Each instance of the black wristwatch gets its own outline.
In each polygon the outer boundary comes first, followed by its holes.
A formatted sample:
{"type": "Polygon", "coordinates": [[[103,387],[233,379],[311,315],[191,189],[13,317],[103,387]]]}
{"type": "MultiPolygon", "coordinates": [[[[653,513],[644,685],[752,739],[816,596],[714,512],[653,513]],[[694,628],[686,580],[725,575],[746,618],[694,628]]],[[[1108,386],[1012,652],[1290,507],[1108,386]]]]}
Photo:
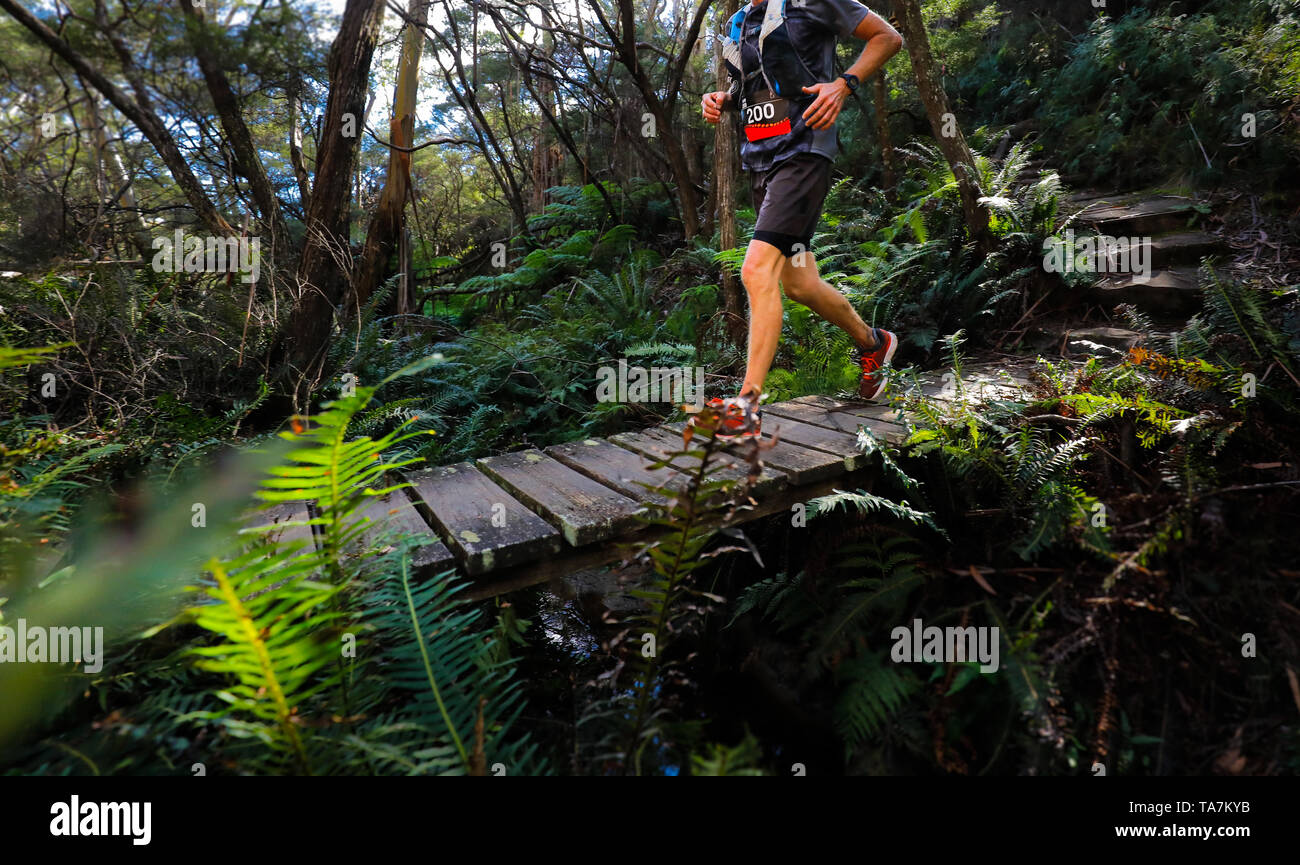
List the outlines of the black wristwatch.
{"type": "Polygon", "coordinates": [[[843,73],[840,77],[845,80],[849,88],[850,92],[854,92],[858,89],[859,83],[859,79],[854,75],[850,73],[843,73]]]}

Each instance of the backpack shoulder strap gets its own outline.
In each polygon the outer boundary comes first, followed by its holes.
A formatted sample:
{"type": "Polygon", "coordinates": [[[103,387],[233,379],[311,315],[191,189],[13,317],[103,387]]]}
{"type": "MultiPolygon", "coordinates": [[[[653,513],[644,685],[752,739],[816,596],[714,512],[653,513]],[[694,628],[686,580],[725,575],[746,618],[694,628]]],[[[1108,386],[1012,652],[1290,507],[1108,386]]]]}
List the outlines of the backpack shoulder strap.
{"type": "Polygon", "coordinates": [[[739,42],[742,35],[742,29],[746,11],[743,7],[732,16],[729,22],[729,38],[735,42],[739,42]]]}
{"type": "Polygon", "coordinates": [[[761,56],[767,36],[783,24],[785,20],[786,0],[768,0],[759,34],[758,45],[760,57],[761,56]]]}

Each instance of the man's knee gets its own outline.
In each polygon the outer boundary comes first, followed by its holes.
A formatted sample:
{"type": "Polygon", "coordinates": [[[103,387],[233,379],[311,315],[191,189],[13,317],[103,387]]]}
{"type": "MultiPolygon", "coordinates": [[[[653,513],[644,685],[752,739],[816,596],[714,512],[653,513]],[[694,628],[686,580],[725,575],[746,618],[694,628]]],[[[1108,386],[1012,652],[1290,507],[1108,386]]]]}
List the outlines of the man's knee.
{"type": "Polygon", "coordinates": [[[821,279],[815,268],[795,266],[791,264],[784,267],[781,273],[781,284],[786,296],[792,301],[804,303],[807,298],[814,293],[821,279]]]}
{"type": "Polygon", "coordinates": [[[788,273],[783,273],[781,281],[782,287],[787,298],[798,303],[804,303],[810,292],[810,286],[802,279],[798,277],[791,278],[788,273]]]}
{"type": "Polygon", "coordinates": [[[778,290],[778,269],[775,262],[770,262],[749,254],[744,261],[741,268],[741,279],[744,286],[749,293],[763,293],[778,290]]]}

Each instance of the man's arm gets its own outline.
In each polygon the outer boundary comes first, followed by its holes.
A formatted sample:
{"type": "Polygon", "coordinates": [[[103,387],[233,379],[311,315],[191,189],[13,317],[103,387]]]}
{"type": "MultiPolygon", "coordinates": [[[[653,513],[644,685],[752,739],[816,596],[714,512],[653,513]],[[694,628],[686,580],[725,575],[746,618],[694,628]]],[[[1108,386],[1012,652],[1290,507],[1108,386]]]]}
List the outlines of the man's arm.
{"type": "Polygon", "coordinates": [[[865,80],[874,74],[901,49],[903,42],[901,35],[885,20],[875,12],[869,12],[858,25],[854,32],[855,37],[867,43],[859,57],[847,71],[861,80],[865,80]]]}
{"type": "MultiPolygon", "coordinates": [[[[888,22],[874,12],[868,12],[853,31],[854,37],[867,41],[863,51],[847,71],[860,80],[865,80],[875,73],[900,50],[903,43],[902,37],[888,22]]],[[[817,94],[817,98],[805,111],[803,116],[808,126],[816,130],[830,128],[835,122],[850,91],[847,83],[842,77],[830,82],[820,83],[803,88],[804,92],[817,94]]]]}

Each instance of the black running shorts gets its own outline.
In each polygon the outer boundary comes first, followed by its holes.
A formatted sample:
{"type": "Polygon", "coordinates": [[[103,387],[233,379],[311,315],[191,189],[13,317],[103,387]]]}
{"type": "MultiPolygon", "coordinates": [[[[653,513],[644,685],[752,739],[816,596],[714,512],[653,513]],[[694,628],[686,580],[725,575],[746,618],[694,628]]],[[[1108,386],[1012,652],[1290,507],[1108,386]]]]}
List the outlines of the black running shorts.
{"type": "Polygon", "coordinates": [[[813,153],[802,153],[781,161],[769,169],[751,173],[751,186],[757,221],[753,238],[776,247],[787,257],[810,250],[810,241],[821,213],[822,206],[829,189],[832,161],[813,153]]]}

